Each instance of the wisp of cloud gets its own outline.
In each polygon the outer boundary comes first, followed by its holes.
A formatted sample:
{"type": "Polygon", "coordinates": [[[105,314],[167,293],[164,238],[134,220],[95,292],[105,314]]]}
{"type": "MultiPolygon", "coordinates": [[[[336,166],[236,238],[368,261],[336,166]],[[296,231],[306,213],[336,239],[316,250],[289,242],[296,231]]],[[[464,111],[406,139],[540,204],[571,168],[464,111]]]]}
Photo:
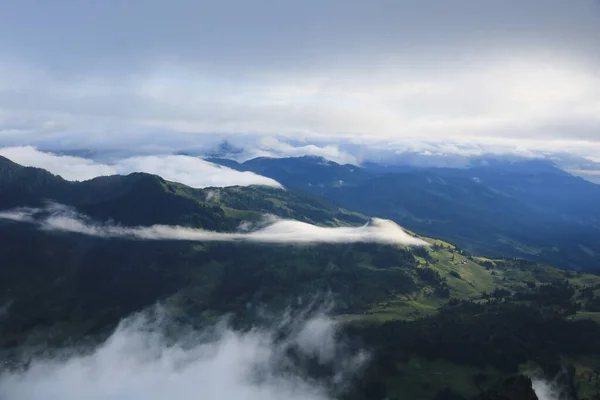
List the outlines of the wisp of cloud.
{"type": "Polygon", "coordinates": [[[147,240],[221,241],[235,241],[277,243],[347,243],[370,242],[409,246],[427,246],[426,242],[405,232],[401,227],[392,221],[374,218],[365,225],[358,227],[322,227],[298,221],[278,219],[266,226],[254,231],[230,232],[217,232],[181,226],[155,225],[150,226],[126,227],[108,223],[97,223],[65,206],[53,205],[46,209],[23,208],[0,213],[0,219],[36,224],[42,230],[69,232],[104,238],[117,238],[147,240]]]}
{"type": "Polygon", "coordinates": [[[560,397],[560,391],[551,383],[545,380],[541,379],[534,378],[532,381],[532,385],[535,392],[539,400],[558,400],[560,397]]]}
{"type": "Polygon", "coordinates": [[[200,398],[206,400],[234,399],[249,400],[324,400],[330,398],[331,390],[340,386],[325,378],[319,382],[300,376],[289,355],[290,350],[308,357],[319,350],[319,363],[334,363],[335,375],[348,377],[368,359],[363,351],[352,352],[336,339],[335,323],[327,317],[319,316],[294,326],[283,339],[276,334],[277,329],[254,329],[243,332],[235,331],[222,323],[200,332],[182,328],[180,333],[172,334],[173,322],[166,318],[139,314],[123,321],[109,339],[93,350],[85,353],[70,351],[59,356],[31,361],[25,369],[6,371],[0,374],[0,398],[26,400],[104,400],[108,399],[129,400],[195,400],[200,398]]]}

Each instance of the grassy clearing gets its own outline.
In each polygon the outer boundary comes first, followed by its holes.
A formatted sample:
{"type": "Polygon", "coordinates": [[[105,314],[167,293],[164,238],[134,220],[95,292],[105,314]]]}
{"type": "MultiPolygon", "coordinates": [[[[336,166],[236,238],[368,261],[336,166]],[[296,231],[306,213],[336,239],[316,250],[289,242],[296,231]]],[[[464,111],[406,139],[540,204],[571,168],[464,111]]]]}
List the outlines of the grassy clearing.
{"type": "MultiPolygon", "coordinates": [[[[528,290],[528,285],[537,285],[548,284],[558,280],[568,279],[575,287],[582,288],[587,286],[600,285],[600,276],[560,270],[539,264],[523,262],[516,260],[494,260],[481,257],[467,257],[454,248],[445,247],[431,246],[427,249],[428,257],[421,255],[415,256],[419,269],[427,268],[436,271],[449,290],[449,297],[442,297],[435,293],[435,283],[419,281],[417,290],[411,293],[391,296],[389,300],[373,305],[363,313],[354,315],[344,315],[341,319],[360,320],[371,323],[383,322],[390,320],[413,320],[437,313],[440,306],[444,305],[449,299],[468,300],[482,300],[497,289],[504,289],[513,292],[528,290]]],[[[600,313],[579,312],[575,318],[580,319],[591,319],[600,323],[600,313]]],[[[430,242],[442,242],[429,239],[430,242]]]]}
{"type": "Polygon", "coordinates": [[[439,307],[445,303],[445,300],[435,296],[427,289],[422,292],[409,295],[403,295],[390,301],[378,304],[364,313],[361,317],[364,320],[370,322],[382,322],[390,320],[413,320],[437,313],[439,307]]]}

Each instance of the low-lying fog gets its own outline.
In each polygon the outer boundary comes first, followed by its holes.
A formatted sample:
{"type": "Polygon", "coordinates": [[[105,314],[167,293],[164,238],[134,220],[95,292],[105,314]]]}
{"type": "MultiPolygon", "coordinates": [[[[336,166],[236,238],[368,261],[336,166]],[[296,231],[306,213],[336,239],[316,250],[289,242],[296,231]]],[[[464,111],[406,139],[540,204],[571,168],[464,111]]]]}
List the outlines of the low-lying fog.
{"type": "Polygon", "coordinates": [[[233,399],[256,400],[315,400],[328,399],[350,379],[354,373],[358,373],[368,358],[365,352],[351,352],[336,335],[336,323],[320,313],[295,324],[292,319],[282,319],[278,326],[267,329],[256,328],[242,332],[233,330],[223,321],[205,330],[197,331],[176,325],[160,311],[132,316],[123,321],[112,335],[101,345],[87,353],[65,350],[58,356],[36,359],[21,369],[3,373],[0,377],[0,399],[15,400],[140,400],[210,400],[233,399]],[[333,374],[325,379],[316,380],[300,374],[294,366],[290,350],[332,367],[333,374]]]}

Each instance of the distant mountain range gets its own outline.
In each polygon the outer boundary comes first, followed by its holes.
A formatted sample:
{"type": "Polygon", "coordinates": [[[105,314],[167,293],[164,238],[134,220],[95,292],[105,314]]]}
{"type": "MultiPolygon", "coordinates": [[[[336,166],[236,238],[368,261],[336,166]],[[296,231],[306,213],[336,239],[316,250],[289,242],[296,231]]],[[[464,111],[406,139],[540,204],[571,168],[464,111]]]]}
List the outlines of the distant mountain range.
{"type": "Polygon", "coordinates": [[[257,158],[241,163],[230,160],[213,158],[208,160],[241,171],[251,171],[275,179],[287,187],[324,197],[343,207],[371,215],[391,219],[421,234],[438,237],[456,244],[476,254],[488,256],[505,255],[532,259],[562,268],[581,270],[600,270],[600,186],[564,171],[545,160],[506,161],[490,159],[474,160],[468,168],[435,168],[389,167],[371,163],[363,167],[343,165],[318,157],[307,156],[296,158],[257,158]]]}

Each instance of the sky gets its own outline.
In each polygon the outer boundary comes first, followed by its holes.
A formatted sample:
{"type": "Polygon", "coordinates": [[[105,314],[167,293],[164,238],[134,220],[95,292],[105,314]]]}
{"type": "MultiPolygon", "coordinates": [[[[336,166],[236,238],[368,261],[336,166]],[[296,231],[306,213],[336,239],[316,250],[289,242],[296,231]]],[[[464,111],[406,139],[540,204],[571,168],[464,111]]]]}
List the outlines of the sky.
{"type": "Polygon", "coordinates": [[[55,1],[5,0],[0,3],[0,147],[30,146],[53,152],[88,152],[90,156],[119,157],[165,154],[187,151],[206,152],[226,137],[253,155],[287,155],[314,154],[345,162],[363,162],[365,153],[383,151],[455,154],[492,152],[528,155],[566,152],[600,162],[600,0],[530,0],[480,1],[382,0],[226,1],[155,0],[107,1],[59,0],[55,1]]]}

